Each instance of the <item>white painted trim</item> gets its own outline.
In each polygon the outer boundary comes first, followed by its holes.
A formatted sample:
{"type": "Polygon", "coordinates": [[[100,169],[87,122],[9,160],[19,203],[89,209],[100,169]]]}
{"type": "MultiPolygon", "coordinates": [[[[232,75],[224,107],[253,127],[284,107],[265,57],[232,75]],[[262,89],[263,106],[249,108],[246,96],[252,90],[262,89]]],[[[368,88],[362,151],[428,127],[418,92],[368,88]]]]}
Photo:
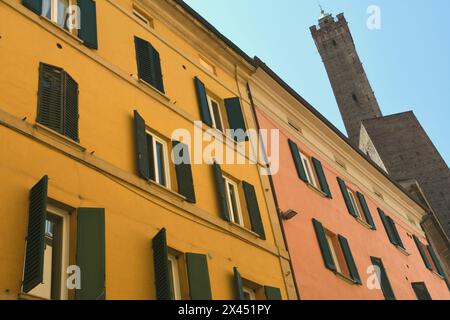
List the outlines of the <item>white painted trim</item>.
{"type": "Polygon", "coordinates": [[[168,258],[168,259],[171,263],[171,268],[170,272],[172,273],[173,285],[174,300],[181,300],[181,290],[179,273],[178,260],[174,255],[170,254],[169,253],[168,258]]]}

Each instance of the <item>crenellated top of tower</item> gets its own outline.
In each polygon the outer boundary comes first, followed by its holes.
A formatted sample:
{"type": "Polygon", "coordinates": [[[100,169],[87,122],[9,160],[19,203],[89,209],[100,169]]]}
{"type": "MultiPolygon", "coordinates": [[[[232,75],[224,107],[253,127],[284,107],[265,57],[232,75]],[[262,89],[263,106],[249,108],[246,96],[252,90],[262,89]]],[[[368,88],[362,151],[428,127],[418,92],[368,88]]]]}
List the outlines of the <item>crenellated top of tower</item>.
{"type": "Polygon", "coordinates": [[[318,20],[319,24],[310,27],[311,33],[314,35],[321,32],[328,32],[335,29],[340,27],[344,27],[347,28],[347,22],[345,18],[343,13],[338,14],[335,19],[332,14],[327,13],[323,10],[322,9],[321,14],[321,15],[318,20]]]}

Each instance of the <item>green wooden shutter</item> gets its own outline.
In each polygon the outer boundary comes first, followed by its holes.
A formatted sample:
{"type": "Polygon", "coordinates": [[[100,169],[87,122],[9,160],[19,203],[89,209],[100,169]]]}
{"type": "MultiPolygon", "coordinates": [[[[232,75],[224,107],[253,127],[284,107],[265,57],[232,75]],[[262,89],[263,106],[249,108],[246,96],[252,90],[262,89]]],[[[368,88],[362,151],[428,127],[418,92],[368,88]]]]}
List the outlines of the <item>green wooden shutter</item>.
{"type": "Polygon", "coordinates": [[[212,296],[208,269],[207,256],[202,254],[186,253],[186,261],[189,284],[190,300],[212,300],[212,296]]]}
{"type": "Polygon", "coordinates": [[[242,184],[245,197],[250,218],[252,230],[259,235],[262,239],[266,239],[263,225],[262,221],[259,207],[255,191],[254,186],[244,181],[243,180],[242,184]]]}
{"type": "Polygon", "coordinates": [[[220,165],[215,162],[214,161],[213,167],[214,175],[216,186],[216,190],[219,203],[220,211],[221,214],[223,219],[227,221],[231,221],[231,216],[230,218],[228,207],[226,194],[224,180],[220,166],[220,165]]]}
{"type": "Polygon", "coordinates": [[[238,142],[246,141],[248,138],[246,134],[246,127],[240,100],[237,96],[233,98],[225,99],[224,102],[228,117],[229,127],[235,131],[233,137],[238,142]]]}
{"type": "Polygon", "coordinates": [[[358,216],[352,203],[348,191],[347,187],[345,183],[341,178],[337,177],[337,180],[342,194],[347,208],[350,215],[351,215],[356,218],[358,217],[358,216]]]}
{"type": "Polygon", "coordinates": [[[43,269],[44,261],[45,239],[45,226],[47,206],[48,177],[44,176],[31,190],[29,194],[28,227],[26,246],[25,266],[24,270],[23,291],[27,293],[43,282],[43,269]]]}
{"type": "Polygon", "coordinates": [[[157,300],[173,300],[174,295],[170,281],[168,255],[168,250],[166,236],[166,230],[164,227],[152,240],[153,255],[154,273],[155,280],[156,296],[157,300]]]}
{"type": "Polygon", "coordinates": [[[384,296],[386,300],[396,300],[395,296],[393,291],[389,280],[385,269],[381,259],[375,257],[371,257],[372,264],[376,267],[378,267],[380,272],[379,277],[378,279],[384,296]]]}
{"type": "Polygon", "coordinates": [[[301,159],[298,147],[296,143],[289,139],[288,141],[289,145],[297,171],[298,177],[305,182],[308,183],[308,179],[307,178],[305,169],[303,165],[302,159],[301,159]]]}
{"type": "Polygon", "coordinates": [[[80,268],[81,272],[81,289],[76,291],[76,300],[102,300],[106,299],[105,276],[105,210],[102,208],[79,208],[77,211],[77,264],[80,268]]]}
{"type": "Polygon", "coordinates": [[[243,290],[243,283],[242,278],[237,268],[235,266],[233,270],[234,272],[234,278],[235,288],[236,300],[245,300],[245,298],[243,290]]]}
{"type": "Polygon", "coordinates": [[[383,225],[385,229],[389,239],[392,244],[397,245],[398,245],[398,243],[395,235],[392,229],[392,226],[390,221],[383,211],[382,209],[378,208],[378,212],[382,221],[383,225]]]}
{"type": "Polygon", "coordinates": [[[68,74],[64,72],[64,122],[65,120],[64,129],[64,135],[68,137],[77,142],[79,142],[78,129],[78,122],[79,118],[78,109],[78,99],[79,91],[77,82],[68,74]]]}
{"type": "Polygon", "coordinates": [[[138,73],[139,78],[143,80],[154,87],[160,91],[164,93],[164,89],[162,76],[161,65],[159,54],[155,48],[147,41],[137,37],[135,37],[135,44],[138,73]]]}
{"type": "Polygon", "coordinates": [[[417,236],[413,235],[414,240],[421,256],[423,260],[426,267],[427,268],[430,270],[434,270],[433,269],[427,257],[423,247],[420,241],[417,236]]]}
{"type": "Polygon", "coordinates": [[[427,246],[427,247],[433,261],[437,269],[439,275],[443,277],[445,277],[445,275],[443,269],[437,256],[432,246],[430,245],[427,246]]]}
{"type": "Polygon", "coordinates": [[[426,283],[421,282],[419,283],[412,283],[412,287],[419,301],[420,300],[432,300],[431,296],[425,284],[426,283]]]}
{"type": "Polygon", "coordinates": [[[362,208],[364,214],[366,218],[367,223],[370,225],[373,230],[376,230],[376,226],[374,222],[370,211],[365,198],[363,194],[359,192],[357,192],[357,196],[362,208]]]}
{"type": "Polygon", "coordinates": [[[328,198],[332,198],[331,192],[328,185],[327,181],[321,162],[317,159],[313,157],[312,160],[316,172],[318,177],[321,188],[322,191],[326,194],[328,198]]]}
{"type": "Polygon", "coordinates": [[[98,49],[97,30],[96,5],[96,1],[92,0],[78,0],[77,3],[80,9],[80,16],[81,14],[80,25],[81,29],[78,31],[78,35],[81,40],[83,40],[84,45],[90,48],[94,49],[98,49]]]}
{"type": "Polygon", "coordinates": [[[403,243],[396,227],[396,225],[392,218],[388,216],[387,217],[387,218],[391,226],[391,228],[393,232],[395,239],[397,245],[404,249],[405,249],[403,243]]]}
{"type": "Polygon", "coordinates": [[[42,0],[22,0],[22,4],[29,9],[35,13],[39,15],[43,14],[42,13],[42,0]]]}
{"type": "Polygon", "coordinates": [[[196,91],[198,103],[202,120],[202,122],[211,127],[213,126],[212,119],[208,103],[205,85],[203,83],[199,78],[195,77],[194,79],[194,83],[196,91]]]}
{"type": "Polygon", "coordinates": [[[134,114],[135,140],[136,146],[136,155],[138,170],[138,172],[143,179],[150,180],[150,168],[149,155],[148,144],[145,121],[135,109],[134,114]]]}
{"type": "Polygon", "coordinates": [[[279,288],[272,287],[268,286],[265,286],[264,288],[266,299],[267,300],[271,301],[282,300],[281,292],[279,288]]]}
{"type": "Polygon", "coordinates": [[[153,68],[153,84],[160,92],[165,93],[162,71],[161,62],[160,56],[158,51],[152,46],[151,47],[152,64],[153,68]]]}
{"type": "Polygon", "coordinates": [[[331,252],[326,236],[324,229],[321,223],[315,219],[313,219],[313,223],[316,234],[324,262],[326,267],[333,271],[337,271],[336,266],[332,256],[331,252]]]}
{"type": "MultiPolygon", "coordinates": [[[[195,203],[196,201],[193,179],[192,170],[190,162],[186,163],[183,162],[179,164],[175,164],[178,188],[178,193],[186,197],[186,200],[191,203],[195,203]]],[[[173,152],[175,149],[179,150],[178,154],[172,156],[181,157],[181,159],[188,158],[190,159],[189,154],[189,149],[187,145],[177,141],[173,141],[173,152]]]]}
{"type": "Polygon", "coordinates": [[[361,284],[362,284],[353,256],[348,243],[347,239],[341,235],[339,235],[338,238],[345,258],[351,277],[356,283],[361,284]]]}

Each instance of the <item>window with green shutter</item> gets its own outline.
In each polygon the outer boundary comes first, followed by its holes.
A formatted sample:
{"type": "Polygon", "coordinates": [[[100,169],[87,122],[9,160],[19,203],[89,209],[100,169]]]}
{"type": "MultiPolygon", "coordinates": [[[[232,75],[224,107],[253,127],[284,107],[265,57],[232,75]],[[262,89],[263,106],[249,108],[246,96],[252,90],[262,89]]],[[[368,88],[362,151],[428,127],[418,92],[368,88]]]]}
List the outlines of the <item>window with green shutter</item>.
{"type": "Polygon", "coordinates": [[[316,234],[322,256],[326,267],[331,270],[333,271],[337,271],[335,260],[332,254],[331,248],[324,229],[322,223],[321,223],[315,219],[313,219],[313,224],[316,234]]]}
{"type": "Polygon", "coordinates": [[[386,215],[382,209],[378,208],[379,215],[381,219],[389,239],[391,243],[403,249],[405,249],[397,229],[395,223],[392,218],[386,215]]]}
{"type": "Polygon", "coordinates": [[[174,295],[170,279],[170,273],[168,255],[168,250],[166,236],[166,229],[164,228],[153,238],[152,242],[153,256],[154,274],[156,293],[156,300],[174,300],[174,295]]]}
{"type": "Polygon", "coordinates": [[[206,89],[204,84],[199,78],[195,77],[194,79],[194,83],[196,91],[198,103],[202,120],[202,122],[211,127],[213,127],[212,115],[211,114],[207,97],[207,94],[206,89]]]}
{"type": "Polygon", "coordinates": [[[233,139],[238,142],[242,142],[248,140],[248,137],[246,131],[246,126],[242,109],[241,101],[238,97],[229,98],[224,100],[225,108],[227,112],[229,127],[232,130],[234,130],[233,139]]]}
{"type": "Polygon", "coordinates": [[[38,101],[37,122],[79,143],[78,130],[78,122],[79,118],[78,111],[78,85],[72,77],[61,68],[46,64],[40,62],[39,75],[39,92],[38,101]]]}
{"type": "Polygon", "coordinates": [[[364,214],[365,220],[371,227],[374,230],[376,230],[376,226],[373,220],[373,218],[370,211],[367,203],[365,198],[363,194],[359,192],[357,192],[357,197],[361,206],[362,210],[364,214]]]}
{"type": "Polygon", "coordinates": [[[381,288],[381,289],[386,300],[396,300],[393,290],[391,285],[386,271],[382,261],[380,258],[375,257],[371,257],[371,261],[375,269],[379,284],[380,284],[381,288]]]}
{"type": "Polygon", "coordinates": [[[216,192],[219,205],[220,212],[223,219],[231,222],[231,218],[229,213],[227,196],[226,193],[225,180],[224,182],[222,171],[220,166],[218,163],[214,162],[212,166],[213,170],[214,178],[216,186],[216,192]]]}
{"type": "Polygon", "coordinates": [[[210,282],[208,267],[208,259],[206,255],[200,254],[190,253],[186,253],[186,261],[187,271],[189,286],[190,300],[212,300],[212,296],[210,282]]]}
{"type": "Polygon", "coordinates": [[[289,139],[288,141],[289,145],[296,169],[299,178],[304,181],[308,183],[308,179],[303,163],[297,144],[293,141],[289,139]]]}
{"type": "Polygon", "coordinates": [[[355,206],[354,201],[352,201],[352,199],[350,195],[347,187],[346,184],[341,178],[337,177],[337,180],[345,203],[349,214],[356,218],[358,218],[358,215],[355,206]]]}
{"type": "Polygon", "coordinates": [[[414,291],[416,295],[418,300],[432,300],[431,296],[424,282],[417,282],[411,284],[414,291]]]}
{"type": "Polygon", "coordinates": [[[81,14],[80,23],[80,29],[78,32],[79,39],[83,40],[84,45],[92,49],[98,49],[97,28],[96,5],[96,0],[77,0],[77,3],[80,9],[80,16],[81,14]]]}
{"type": "Polygon", "coordinates": [[[440,276],[444,278],[445,278],[445,274],[442,267],[437,255],[436,254],[432,246],[428,244],[427,248],[435,267],[435,269],[440,276]]]}
{"type": "Polygon", "coordinates": [[[433,268],[429,260],[425,250],[427,250],[427,249],[421,242],[416,235],[413,235],[413,238],[421,256],[423,260],[425,265],[429,270],[433,270],[433,268]]]}
{"type": "Polygon", "coordinates": [[[331,199],[332,195],[326,178],[321,162],[317,159],[313,157],[312,160],[317,176],[319,181],[320,187],[322,191],[327,197],[331,199]]]}
{"type": "Polygon", "coordinates": [[[279,288],[268,286],[263,286],[243,278],[238,270],[235,266],[233,269],[233,274],[235,293],[235,300],[239,300],[243,301],[248,300],[260,300],[264,299],[273,301],[276,300],[282,300],[281,292],[279,288]]]}
{"type": "Polygon", "coordinates": [[[266,238],[262,221],[259,207],[256,195],[254,186],[244,181],[243,180],[242,185],[246,201],[251,224],[252,230],[259,235],[262,240],[266,238]]]}
{"type": "Polygon", "coordinates": [[[147,41],[137,37],[135,37],[135,45],[136,55],[138,74],[139,79],[143,80],[143,81],[164,93],[164,88],[160,56],[157,50],[147,41]]]}
{"type": "Polygon", "coordinates": [[[196,201],[192,172],[191,163],[189,153],[189,149],[188,145],[181,143],[177,141],[173,141],[173,150],[172,148],[173,155],[172,159],[174,159],[176,172],[178,189],[178,193],[186,197],[187,201],[191,203],[195,203],[196,201]]]}
{"type": "Polygon", "coordinates": [[[245,297],[243,289],[243,281],[241,276],[237,268],[235,266],[233,269],[234,280],[236,300],[245,300],[245,297]]]}

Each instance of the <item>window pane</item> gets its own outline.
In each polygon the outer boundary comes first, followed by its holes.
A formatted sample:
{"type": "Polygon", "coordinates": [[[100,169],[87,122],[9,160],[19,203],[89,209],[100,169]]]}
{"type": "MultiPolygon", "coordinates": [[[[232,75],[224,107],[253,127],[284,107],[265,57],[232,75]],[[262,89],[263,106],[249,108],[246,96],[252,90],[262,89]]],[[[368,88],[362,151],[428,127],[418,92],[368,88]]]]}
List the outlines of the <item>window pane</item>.
{"type": "Polygon", "coordinates": [[[175,297],[175,289],[174,284],[173,271],[174,265],[173,267],[172,259],[169,258],[168,260],[169,268],[169,277],[170,287],[172,295],[172,297],[175,297]]]}
{"type": "Polygon", "coordinates": [[[43,0],[42,3],[42,16],[47,17],[45,18],[51,19],[51,1],[53,0],[43,0]]]}
{"type": "Polygon", "coordinates": [[[58,0],[58,2],[57,7],[58,5],[57,12],[57,24],[62,27],[65,28],[67,28],[66,19],[67,21],[67,10],[69,6],[69,0],[58,0]]]}
{"type": "Polygon", "coordinates": [[[217,103],[211,100],[211,105],[215,122],[216,128],[217,129],[223,132],[223,129],[221,120],[220,111],[219,107],[217,103]]]}
{"type": "Polygon", "coordinates": [[[164,149],[163,145],[161,143],[157,142],[156,143],[156,169],[158,173],[158,181],[156,181],[162,185],[166,186],[165,166],[164,149]]]}
{"type": "Polygon", "coordinates": [[[230,201],[231,199],[232,208],[232,212],[234,219],[235,222],[239,224],[241,224],[240,218],[238,212],[237,198],[236,191],[234,185],[230,184],[229,183],[230,201]]]}

